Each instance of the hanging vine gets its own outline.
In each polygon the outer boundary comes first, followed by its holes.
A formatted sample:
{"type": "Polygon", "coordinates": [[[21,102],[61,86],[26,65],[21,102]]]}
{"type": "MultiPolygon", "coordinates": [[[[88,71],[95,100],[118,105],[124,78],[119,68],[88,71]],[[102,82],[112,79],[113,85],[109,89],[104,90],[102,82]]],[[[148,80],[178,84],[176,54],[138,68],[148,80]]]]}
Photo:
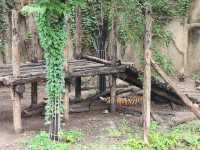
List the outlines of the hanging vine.
{"type": "Polygon", "coordinates": [[[60,129],[61,118],[64,110],[62,101],[64,92],[64,63],[64,49],[66,41],[67,36],[66,27],[66,14],[75,6],[82,2],[81,0],[74,1],[70,1],[67,3],[65,3],[65,0],[40,0],[35,4],[30,5],[23,8],[22,13],[25,15],[32,13],[36,13],[36,22],[39,33],[40,43],[45,52],[45,57],[47,68],[47,83],[46,87],[48,96],[48,101],[46,107],[46,111],[45,116],[46,124],[50,124],[50,130],[53,135],[49,135],[55,140],[57,140],[58,133],[60,129]]]}

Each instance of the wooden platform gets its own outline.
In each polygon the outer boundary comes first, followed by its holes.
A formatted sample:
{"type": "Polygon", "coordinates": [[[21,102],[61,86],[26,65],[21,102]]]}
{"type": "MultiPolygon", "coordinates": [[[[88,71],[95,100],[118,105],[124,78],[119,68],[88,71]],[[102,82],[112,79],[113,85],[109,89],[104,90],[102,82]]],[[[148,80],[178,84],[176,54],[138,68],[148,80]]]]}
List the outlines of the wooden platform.
{"type": "MultiPolygon", "coordinates": [[[[45,80],[46,76],[46,66],[43,61],[39,63],[33,63],[21,64],[20,69],[20,76],[16,78],[17,77],[13,77],[12,72],[12,65],[10,64],[4,65],[0,65],[0,86],[6,86],[13,85],[30,82],[34,81],[45,80]]],[[[70,73],[66,74],[66,78],[82,76],[80,77],[91,76],[105,74],[103,75],[112,74],[123,72],[125,72],[126,65],[120,65],[114,66],[106,64],[99,63],[92,61],[90,61],[85,59],[82,59],[78,60],[73,60],[69,62],[69,72],[70,73]]]]}

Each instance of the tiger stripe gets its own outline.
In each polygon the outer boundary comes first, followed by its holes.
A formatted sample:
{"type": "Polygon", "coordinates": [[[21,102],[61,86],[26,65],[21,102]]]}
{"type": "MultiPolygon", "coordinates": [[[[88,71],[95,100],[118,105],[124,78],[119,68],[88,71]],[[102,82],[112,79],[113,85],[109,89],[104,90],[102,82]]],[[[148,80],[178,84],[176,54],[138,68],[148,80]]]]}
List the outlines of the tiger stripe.
{"type": "MultiPolygon", "coordinates": [[[[143,96],[141,95],[135,95],[137,96],[125,97],[127,98],[123,97],[117,97],[116,102],[117,105],[122,106],[133,106],[138,104],[142,102],[143,100],[143,96]]],[[[107,103],[110,104],[111,102],[111,98],[109,97],[102,98],[101,96],[101,100],[102,100],[107,103]]]]}

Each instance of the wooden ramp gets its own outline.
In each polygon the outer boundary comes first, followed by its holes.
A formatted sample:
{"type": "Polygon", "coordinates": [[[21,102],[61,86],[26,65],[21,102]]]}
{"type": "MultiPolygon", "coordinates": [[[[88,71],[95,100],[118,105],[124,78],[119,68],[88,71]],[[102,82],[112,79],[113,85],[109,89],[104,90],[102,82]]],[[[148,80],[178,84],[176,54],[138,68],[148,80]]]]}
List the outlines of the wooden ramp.
{"type": "MultiPolygon", "coordinates": [[[[152,78],[152,99],[160,101],[171,101],[178,104],[182,104],[182,102],[176,93],[172,89],[168,84],[163,81],[159,81],[159,80],[153,77],[152,78]]],[[[200,104],[200,91],[198,91],[195,87],[195,81],[190,78],[188,78],[184,81],[186,82],[180,82],[174,77],[175,78],[171,78],[178,87],[182,93],[184,93],[193,103],[197,103],[200,104]]],[[[144,73],[143,72],[135,68],[134,65],[125,65],[127,66],[125,72],[120,74],[118,77],[122,80],[123,80],[131,84],[140,87],[141,89],[143,85],[143,81],[140,80],[140,76],[144,73]]]]}

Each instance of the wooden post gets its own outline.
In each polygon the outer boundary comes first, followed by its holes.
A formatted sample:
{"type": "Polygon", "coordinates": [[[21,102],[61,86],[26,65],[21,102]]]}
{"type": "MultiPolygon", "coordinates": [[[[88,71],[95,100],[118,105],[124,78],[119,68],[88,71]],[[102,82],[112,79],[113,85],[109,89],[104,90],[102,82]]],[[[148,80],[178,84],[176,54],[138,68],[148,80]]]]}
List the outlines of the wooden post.
{"type": "Polygon", "coordinates": [[[149,129],[150,125],[150,112],[151,92],[151,65],[150,61],[151,57],[151,53],[150,49],[151,45],[152,35],[151,31],[152,27],[151,8],[150,6],[146,6],[145,11],[145,28],[144,45],[144,58],[145,62],[144,75],[144,79],[143,88],[144,92],[143,107],[143,119],[144,137],[144,143],[147,144],[148,144],[149,129]]]}
{"type": "MultiPolygon", "coordinates": [[[[80,59],[82,54],[81,53],[81,32],[82,28],[81,27],[81,8],[79,7],[77,7],[76,14],[76,44],[75,57],[76,59],[80,59]]],[[[78,102],[81,98],[81,77],[76,77],[75,80],[75,98],[78,102]]]]}
{"type": "MultiPolygon", "coordinates": [[[[20,54],[18,46],[19,42],[18,27],[18,12],[16,10],[12,10],[12,62],[13,76],[18,77],[20,74],[20,54]]],[[[21,96],[16,92],[15,87],[16,86],[11,86],[10,89],[11,93],[11,97],[13,104],[13,117],[14,129],[16,133],[18,133],[22,132],[22,128],[21,113],[21,96]]]]}
{"type": "Polygon", "coordinates": [[[36,82],[31,82],[31,107],[35,106],[36,104],[37,106],[38,98],[38,83],[36,82]]]}
{"type": "MultiPolygon", "coordinates": [[[[69,73],[69,66],[68,61],[72,59],[71,50],[72,52],[72,43],[70,26],[71,25],[69,19],[68,21],[68,25],[67,27],[68,35],[66,48],[64,50],[65,66],[64,65],[65,69],[65,72],[66,74],[69,73]]],[[[65,81],[65,88],[64,103],[64,116],[65,124],[67,124],[67,122],[69,119],[69,92],[70,84],[65,81]]]]}
{"type": "MultiPolygon", "coordinates": [[[[111,46],[111,53],[112,57],[111,55],[112,59],[111,57],[112,65],[115,66],[116,66],[117,56],[117,48],[116,33],[116,18],[117,17],[113,16],[112,25],[112,31],[111,35],[112,33],[111,37],[112,35],[111,39],[112,37],[111,41],[112,45],[111,46]]],[[[110,78],[111,82],[110,80],[111,86],[111,112],[115,112],[116,110],[116,77],[113,75],[112,74],[110,78]]]]}

